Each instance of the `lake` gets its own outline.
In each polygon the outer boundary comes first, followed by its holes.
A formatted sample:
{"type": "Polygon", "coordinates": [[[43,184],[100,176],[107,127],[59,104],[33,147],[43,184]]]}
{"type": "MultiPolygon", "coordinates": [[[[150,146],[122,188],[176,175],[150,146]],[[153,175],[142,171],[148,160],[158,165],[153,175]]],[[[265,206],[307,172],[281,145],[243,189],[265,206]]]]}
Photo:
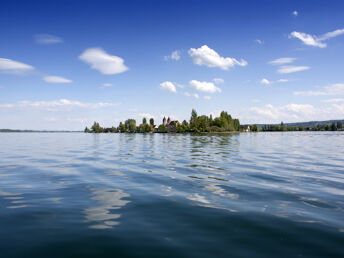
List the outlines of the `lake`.
{"type": "Polygon", "coordinates": [[[35,133],[0,133],[0,257],[7,257],[266,257],[344,257],[344,132],[274,132],[270,133],[246,133],[210,135],[134,134],[35,133]]]}

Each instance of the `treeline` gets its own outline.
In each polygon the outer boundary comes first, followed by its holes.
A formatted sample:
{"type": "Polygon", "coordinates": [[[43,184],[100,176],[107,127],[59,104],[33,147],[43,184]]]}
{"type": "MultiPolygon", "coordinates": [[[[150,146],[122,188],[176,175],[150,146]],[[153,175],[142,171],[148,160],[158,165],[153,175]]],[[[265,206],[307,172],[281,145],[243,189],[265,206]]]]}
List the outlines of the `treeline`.
{"type": "Polygon", "coordinates": [[[343,126],[341,122],[339,122],[328,124],[321,124],[323,125],[317,124],[312,127],[308,126],[304,127],[305,126],[286,126],[282,121],[280,125],[265,125],[260,128],[255,125],[251,125],[251,131],[261,131],[265,132],[280,131],[332,131],[343,130],[343,126]]]}
{"type": "Polygon", "coordinates": [[[192,132],[223,132],[240,131],[240,123],[238,119],[233,119],[227,112],[223,111],[221,112],[219,117],[212,118],[212,115],[208,116],[204,115],[198,116],[197,112],[193,108],[189,122],[185,120],[183,122],[175,121],[168,121],[166,124],[164,120],[159,126],[155,125],[154,119],[150,117],[149,124],[146,118],[143,119],[141,124],[137,125],[135,119],[128,119],[125,121],[119,123],[118,127],[105,128],[101,127],[98,122],[94,122],[91,128],[86,127],[84,131],[88,133],[146,133],[153,132],[164,133],[173,132],[177,133],[192,132]]]}

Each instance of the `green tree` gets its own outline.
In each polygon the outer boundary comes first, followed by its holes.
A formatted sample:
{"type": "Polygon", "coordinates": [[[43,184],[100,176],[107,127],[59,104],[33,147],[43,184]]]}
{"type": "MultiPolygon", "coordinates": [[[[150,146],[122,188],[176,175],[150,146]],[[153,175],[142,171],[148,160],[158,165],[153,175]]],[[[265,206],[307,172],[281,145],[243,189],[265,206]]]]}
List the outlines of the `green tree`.
{"type": "Polygon", "coordinates": [[[342,129],[342,127],[343,127],[341,122],[339,120],[337,123],[337,129],[342,129]]]}
{"type": "Polygon", "coordinates": [[[144,117],[142,122],[143,124],[147,124],[147,119],[144,117]]]}
{"type": "Polygon", "coordinates": [[[136,127],[136,120],[134,119],[127,119],[125,122],[125,126],[127,131],[131,133],[132,133],[136,132],[137,128],[136,127]]]}
{"type": "Polygon", "coordinates": [[[155,124],[154,126],[154,118],[150,118],[150,122],[149,120],[150,125],[154,128],[155,124]]]}
{"type": "Polygon", "coordinates": [[[336,131],[337,129],[337,127],[335,123],[332,123],[331,126],[331,131],[336,131]]]}
{"type": "Polygon", "coordinates": [[[158,132],[166,132],[166,126],[164,124],[160,124],[162,125],[159,125],[158,130],[158,132]]]}
{"type": "Polygon", "coordinates": [[[119,130],[121,133],[125,133],[127,131],[126,128],[125,123],[124,125],[121,121],[119,125],[119,130]]]}
{"type": "Polygon", "coordinates": [[[250,129],[251,129],[252,132],[258,132],[259,130],[258,131],[258,127],[255,123],[254,125],[252,125],[250,129]]]}
{"type": "Polygon", "coordinates": [[[87,125],[84,131],[86,133],[90,133],[91,132],[89,128],[88,129],[87,125]]]}
{"type": "Polygon", "coordinates": [[[103,130],[104,129],[100,127],[99,123],[95,122],[94,123],[92,127],[91,126],[92,132],[97,133],[101,133],[103,130]]]}

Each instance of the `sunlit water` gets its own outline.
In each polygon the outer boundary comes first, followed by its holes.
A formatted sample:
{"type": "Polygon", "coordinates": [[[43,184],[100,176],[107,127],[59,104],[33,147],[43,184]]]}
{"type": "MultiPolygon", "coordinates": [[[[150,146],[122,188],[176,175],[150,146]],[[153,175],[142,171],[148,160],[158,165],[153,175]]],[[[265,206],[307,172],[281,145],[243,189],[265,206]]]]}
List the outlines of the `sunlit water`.
{"type": "Polygon", "coordinates": [[[278,133],[247,133],[224,135],[179,135],[157,134],[152,135],[60,133],[0,133],[0,257],[7,257],[332,257],[344,257],[344,132],[304,132],[278,133]]]}

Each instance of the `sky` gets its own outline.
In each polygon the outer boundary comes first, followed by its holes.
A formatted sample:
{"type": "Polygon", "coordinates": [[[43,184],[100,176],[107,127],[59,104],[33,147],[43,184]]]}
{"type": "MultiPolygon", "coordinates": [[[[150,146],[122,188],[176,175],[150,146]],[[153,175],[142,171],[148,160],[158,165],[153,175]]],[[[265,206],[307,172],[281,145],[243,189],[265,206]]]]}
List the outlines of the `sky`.
{"type": "Polygon", "coordinates": [[[140,124],[143,117],[155,119],[156,124],[160,124],[164,116],[179,120],[188,120],[192,109],[196,109],[199,115],[203,114],[217,116],[223,109],[243,123],[272,123],[338,119],[344,119],[344,1],[215,1],[85,1],[31,1],[1,0],[0,7],[0,128],[50,130],[81,130],[97,121],[104,127],[116,126],[128,118],[134,118],[140,124]]]}

